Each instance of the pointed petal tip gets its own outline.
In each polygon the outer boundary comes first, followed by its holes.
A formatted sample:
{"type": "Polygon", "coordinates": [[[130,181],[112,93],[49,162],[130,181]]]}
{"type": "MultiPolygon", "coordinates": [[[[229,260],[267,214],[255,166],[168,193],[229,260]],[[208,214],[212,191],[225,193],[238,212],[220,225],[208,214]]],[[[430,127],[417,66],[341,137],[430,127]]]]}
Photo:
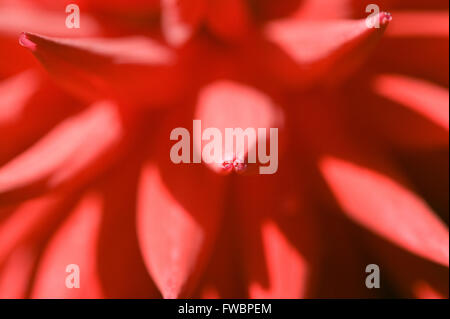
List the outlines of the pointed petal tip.
{"type": "Polygon", "coordinates": [[[386,25],[390,22],[391,22],[393,18],[391,14],[392,13],[386,12],[381,12],[379,15],[379,19],[382,26],[386,25]]]}
{"type": "Polygon", "coordinates": [[[381,12],[376,15],[370,16],[365,20],[365,22],[366,26],[370,29],[380,29],[384,30],[389,24],[392,20],[393,18],[390,12],[381,12]]]}
{"type": "Polygon", "coordinates": [[[35,51],[37,47],[37,44],[30,40],[29,36],[28,38],[29,33],[23,32],[22,32],[19,38],[19,44],[26,48],[30,49],[31,51],[35,51]]]}

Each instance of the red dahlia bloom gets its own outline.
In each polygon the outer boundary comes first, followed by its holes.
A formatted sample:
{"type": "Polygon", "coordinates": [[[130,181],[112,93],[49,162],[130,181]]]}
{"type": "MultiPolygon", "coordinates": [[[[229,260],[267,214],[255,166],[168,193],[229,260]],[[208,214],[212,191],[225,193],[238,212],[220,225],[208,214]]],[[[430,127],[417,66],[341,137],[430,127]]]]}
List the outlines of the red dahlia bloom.
{"type": "Polygon", "coordinates": [[[448,0],[379,0],[379,7],[393,14],[379,13],[380,28],[367,28],[365,7],[372,1],[348,0],[114,0],[80,0],[81,29],[69,29],[65,27],[67,1],[43,0],[0,1],[0,298],[157,298],[198,297],[202,298],[441,297],[448,297],[449,236],[448,231],[448,136],[449,124],[448,83],[448,0]],[[213,165],[176,165],[170,161],[170,131],[177,127],[190,127],[196,118],[207,128],[279,128],[280,160],[276,175],[256,175],[249,166],[244,174],[220,174],[213,165]],[[381,289],[368,289],[364,283],[368,264],[380,266],[381,289]],[[64,285],[67,264],[80,266],[80,289],[69,289],[64,285]]]}

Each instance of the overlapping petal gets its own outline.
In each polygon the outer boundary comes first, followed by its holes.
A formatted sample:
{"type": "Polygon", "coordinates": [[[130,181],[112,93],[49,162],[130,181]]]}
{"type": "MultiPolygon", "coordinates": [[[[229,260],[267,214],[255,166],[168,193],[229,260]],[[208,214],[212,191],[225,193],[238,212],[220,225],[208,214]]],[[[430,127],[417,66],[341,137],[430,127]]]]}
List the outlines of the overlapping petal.
{"type": "Polygon", "coordinates": [[[261,177],[251,176],[244,176],[235,181],[232,193],[235,199],[234,207],[238,226],[231,231],[242,238],[241,252],[242,266],[246,275],[249,298],[303,298],[313,296],[315,284],[318,277],[316,272],[320,259],[322,250],[321,241],[314,213],[309,209],[301,195],[303,194],[300,182],[301,178],[293,160],[290,159],[280,163],[281,170],[275,175],[261,177]]]}
{"type": "Polygon", "coordinates": [[[224,180],[201,164],[193,164],[189,165],[172,163],[169,156],[172,143],[169,139],[171,130],[176,127],[189,127],[189,121],[187,117],[182,117],[178,114],[170,117],[163,125],[159,133],[157,141],[153,146],[154,150],[142,167],[137,194],[138,198],[137,211],[137,230],[141,252],[148,270],[164,298],[174,298],[188,296],[195,289],[212,253],[222,217],[223,209],[224,180]]]}
{"type": "Polygon", "coordinates": [[[101,102],[93,105],[85,111],[72,117],[61,123],[32,147],[0,168],[0,202],[5,202],[17,197],[29,196],[58,186],[65,182],[77,180],[78,177],[83,179],[92,174],[97,174],[99,169],[112,159],[112,154],[117,154],[123,134],[121,120],[115,104],[108,102],[101,102]]]}
{"type": "Polygon", "coordinates": [[[100,224],[103,213],[103,203],[101,197],[94,193],[83,197],[49,242],[43,255],[40,260],[33,289],[31,293],[32,298],[48,299],[73,298],[71,299],[86,298],[102,298],[104,295],[102,291],[96,260],[96,246],[95,244],[98,240],[100,224]],[[79,288],[69,288],[74,282],[69,279],[71,274],[75,276],[79,273],[79,288]],[[79,272],[73,268],[66,268],[71,265],[78,267],[79,272]]]}
{"type": "Polygon", "coordinates": [[[449,97],[449,93],[447,89],[426,81],[399,75],[391,74],[378,75],[373,83],[373,89],[376,94],[384,98],[386,100],[381,100],[374,97],[373,102],[372,120],[376,122],[377,130],[382,132],[391,140],[400,142],[401,145],[418,146],[422,145],[437,146],[443,146],[448,145],[449,97]]]}
{"type": "Polygon", "coordinates": [[[59,84],[75,95],[91,101],[101,98],[112,98],[119,101],[125,105],[132,105],[157,106],[166,104],[174,100],[173,90],[181,89],[182,73],[177,67],[175,53],[168,48],[147,38],[139,37],[132,37],[113,39],[61,39],[46,37],[35,34],[26,33],[21,36],[20,40],[21,44],[31,50],[42,63],[59,84]],[[137,82],[146,85],[136,85],[137,82]]]}
{"type": "Polygon", "coordinates": [[[32,70],[28,70],[6,79],[0,83],[0,129],[2,133],[0,136],[0,163],[4,163],[16,156],[39,139],[55,125],[68,116],[79,110],[80,104],[64,94],[38,72],[32,70]],[[54,105],[63,105],[56,110],[54,109],[54,105]]]}
{"type": "Polygon", "coordinates": [[[381,13],[375,18],[380,20],[380,28],[368,28],[365,20],[332,20],[322,21],[294,19],[287,19],[271,22],[266,28],[265,32],[267,39],[278,46],[281,51],[273,50],[270,54],[268,67],[270,67],[276,78],[286,84],[295,86],[299,88],[308,86],[321,80],[320,85],[336,83],[351,74],[367,57],[386,28],[390,20],[390,15],[386,13],[381,13]]]}
{"type": "Polygon", "coordinates": [[[388,177],[369,169],[360,167],[356,165],[333,157],[323,159],[320,165],[325,178],[335,195],[343,210],[351,219],[372,231],[400,246],[414,253],[448,267],[449,254],[449,240],[448,229],[431,210],[425,202],[409,190],[388,177]]]}
{"type": "Polygon", "coordinates": [[[64,196],[60,193],[55,193],[50,195],[30,200],[19,205],[1,209],[0,214],[1,221],[0,230],[0,295],[5,298],[28,298],[29,296],[37,264],[47,241],[64,216],[66,210],[70,209],[72,202],[72,197],[67,196],[64,201],[64,196]]]}
{"type": "Polygon", "coordinates": [[[135,159],[126,160],[128,166],[124,169],[120,166],[102,182],[100,186],[104,203],[102,220],[99,231],[96,258],[100,281],[106,298],[160,298],[161,296],[145,266],[143,256],[140,250],[137,232],[136,215],[137,204],[136,191],[138,186],[139,166],[135,159]],[[125,277],[123,271],[127,272],[125,277]]]}
{"type": "Polygon", "coordinates": [[[170,172],[165,168],[159,168],[153,164],[149,164],[143,170],[139,187],[138,217],[138,234],[143,256],[148,269],[164,298],[175,298],[185,296],[194,288],[207,262],[213,248],[221,214],[220,207],[220,202],[221,189],[211,174],[202,170],[206,168],[188,168],[174,169],[170,172]]]}

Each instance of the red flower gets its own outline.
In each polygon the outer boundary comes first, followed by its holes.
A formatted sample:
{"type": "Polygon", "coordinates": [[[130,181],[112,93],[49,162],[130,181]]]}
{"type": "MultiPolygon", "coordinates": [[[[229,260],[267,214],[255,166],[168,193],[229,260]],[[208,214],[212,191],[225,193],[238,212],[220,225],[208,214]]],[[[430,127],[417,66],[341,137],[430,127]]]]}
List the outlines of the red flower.
{"type": "Polygon", "coordinates": [[[393,14],[379,13],[380,28],[367,28],[365,7],[371,1],[335,0],[151,0],[80,0],[81,29],[66,29],[65,1],[0,1],[0,298],[170,298],[185,297],[280,298],[365,297],[447,297],[449,256],[448,213],[448,132],[449,128],[448,79],[448,0],[419,1],[381,0],[379,6],[393,14]],[[218,174],[215,166],[201,165],[176,165],[170,161],[170,130],[179,127],[191,127],[193,119],[200,119],[205,127],[279,128],[280,158],[276,175],[240,174],[218,174]],[[368,289],[365,284],[366,265],[377,264],[381,272],[381,289],[368,289]],[[65,285],[67,264],[80,266],[80,289],[68,289],[65,285]]]}

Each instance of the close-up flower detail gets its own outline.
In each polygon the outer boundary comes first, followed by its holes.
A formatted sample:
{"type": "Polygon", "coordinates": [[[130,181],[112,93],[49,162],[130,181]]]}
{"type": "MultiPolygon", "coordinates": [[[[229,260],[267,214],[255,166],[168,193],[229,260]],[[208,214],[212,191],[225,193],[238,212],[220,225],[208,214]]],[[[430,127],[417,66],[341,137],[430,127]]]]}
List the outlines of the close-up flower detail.
{"type": "Polygon", "coordinates": [[[0,298],[252,298],[449,298],[449,2],[444,0],[198,0],[0,0],[0,298]],[[248,138],[242,152],[226,146],[213,150],[220,151],[219,161],[211,161],[211,148],[193,128],[197,122],[226,138],[227,128],[253,129],[256,138],[248,138]],[[186,156],[193,161],[176,163],[170,157],[178,155],[172,130],[185,127],[190,132],[186,156]],[[379,288],[366,286],[367,265],[378,265],[381,276],[379,288]],[[68,4],[79,6],[79,27],[66,26],[68,4]],[[79,284],[76,288],[66,286],[68,265],[79,267],[79,284]],[[372,3],[381,9],[379,13],[365,10],[372,3]]]}

